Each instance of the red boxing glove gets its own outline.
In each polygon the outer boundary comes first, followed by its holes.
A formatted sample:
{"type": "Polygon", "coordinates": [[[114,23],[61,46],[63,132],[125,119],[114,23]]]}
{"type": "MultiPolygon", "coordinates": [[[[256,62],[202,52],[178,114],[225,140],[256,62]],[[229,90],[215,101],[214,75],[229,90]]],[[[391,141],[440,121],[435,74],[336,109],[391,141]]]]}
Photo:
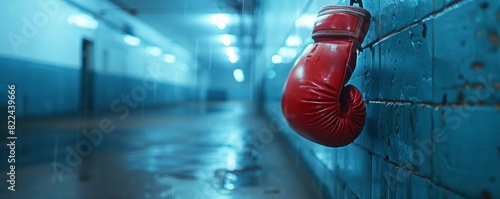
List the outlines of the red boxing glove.
{"type": "Polygon", "coordinates": [[[358,89],[351,85],[344,86],[350,78],[355,68],[357,57],[356,47],[360,48],[370,24],[370,15],[368,11],[362,8],[350,6],[327,6],[322,8],[317,17],[313,31],[314,46],[306,50],[293,67],[285,84],[282,96],[282,111],[292,129],[304,137],[315,142],[326,146],[335,147],[344,146],[354,141],[359,135],[365,122],[366,113],[362,95],[358,89]]]}

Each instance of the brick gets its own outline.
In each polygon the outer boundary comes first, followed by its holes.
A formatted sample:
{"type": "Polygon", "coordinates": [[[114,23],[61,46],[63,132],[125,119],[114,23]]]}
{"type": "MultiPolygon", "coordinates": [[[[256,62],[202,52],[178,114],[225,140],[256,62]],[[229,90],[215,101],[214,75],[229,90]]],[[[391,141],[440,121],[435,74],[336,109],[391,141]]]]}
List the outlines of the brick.
{"type": "Polygon", "coordinates": [[[365,1],[365,7],[372,15],[372,24],[363,46],[371,44],[358,54],[357,67],[349,83],[360,89],[367,103],[367,118],[363,131],[354,144],[341,148],[330,148],[317,145],[300,137],[290,130],[289,136],[305,156],[309,155],[306,161],[315,168],[322,170],[315,172],[319,182],[327,184],[322,188],[328,197],[339,198],[463,198],[497,198],[499,183],[500,147],[498,135],[493,133],[500,127],[493,122],[500,117],[500,76],[498,42],[500,15],[500,1],[445,0],[427,1],[365,1]],[[449,137],[441,143],[440,128],[449,137]],[[423,154],[422,164],[413,159],[423,154]],[[367,175],[371,176],[368,183],[363,183],[367,175]],[[420,21],[425,15],[430,17],[420,21]],[[381,36],[386,36],[377,43],[381,36]],[[365,167],[367,163],[372,167],[365,167]]]}
{"type": "Polygon", "coordinates": [[[372,51],[369,47],[368,49],[364,49],[363,51],[358,51],[357,58],[357,63],[353,73],[348,83],[346,84],[351,84],[355,86],[363,93],[365,93],[369,91],[365,85],[366,79],[367,81],[368,76],[373,64],[371,63],[373,62],[372,51]]]}
{"type": "Polygon", "coordinates": [[[400,30],[403,28],[424,18],[424,16],[429,15],[433,10],[433,1],[423,0],[413,0],[411,1],[380,1],[380,17],[378,25],[380,26],[381,31],[381,35],[386,35],[391,32],[400,30]]]}
{"type": "Polygon", "coordinates": [[[363,1],[363,8],[369,11],[371,15],[370,24],[370,26],[368,32],[362,45],[364,47],[371,43],[375,42],[377,40],[382,36],[380,16],[381,12],[380,11],[380,5],[379,1],[363,1]]]}
{"type": "Polygon", "coordinates": [[[371,190],[371,198],[390,199],[395,198],[396,188],[399,184],[403,182],[408,181],[405,177],[401,176],[396,179],[397,174],[397,170],[386,162],[381,158],[377,156],[372,155],[372,167],[371,190]]]}
{"type": "Polygon", "coordinates": [[[368,100],[379,99],[379,95],[382,89],[380,86],[381,79],[383,76],[380,69],[380,45],[376,45],[368,49],[365,49],[358,57],[358,66],[356,70],[363,69],[363,86],[361,87],[364,97],[364,99],[368,100]]]}
{"type": "Polygon", "coordinates": [[[378,116],[379,106],[373,106],[369,102],[364,102],[367,103],[366,108],[366,113],[365,124],[362,131],[359,136],[355,139],[354,143],[355,143],[366,149],[370,151],[374,150],[372,149],[373,137],[380,136],[378,133],[378,128],[379,128],[377,120],[378,116]]]}
{"type": "Polygon", "coordinates": [[[439,189],[429,180],[420,176],[412,174],[403,169],[395,167],[381,158],[376,156],[372,156],[372,178],[371,182],[372,186],[371,191],[371,198],[436,198],[439,189]]]}
{"type": "Polygon", "coordinates": [[[369,105],[367,120],[369,123],[366,130],[371,136],[371,149],[374,154],[384,158],[400,167],[405,168],[420,175],[430,177],[431,173],[431,135],[432,109],[429,107],[423,107],[419,105],[399,104],[387,104],[373,103],[369,105]]]}
{"type": "Polygon", "coordinates": [[[353,73],[350,79],[347,84],[349,84],[353,85],[357,88],[363,93],[363,78],[364,74],[363,73],[363,69],[357,67],[353,72],[353,73]]]}
{"type": "Polygon", "coordinates": [[[465,1],[438,15],[435,19],[434,70],[434,93],[433,102],[438,103],[460,103],[469,96],[475,98],[479,98],[474,92],[463,92],[469,87],[476,88],[480,85],[483,89],[496,88],[489,97],[481,101],[484,103],[493,104],[496,98],[491,99],[490,97],[497,96],[498,88],[500,80],[500,58],[500,54],[498,41],[500,30],[499,21],[497,16],[500,8],[500,3],[497,1],[465,1]],[[487,8],[483,8],[485,2],[489,2],[487,8]]]}
{"type": "Polygon", "coordinates": [[[354,143],[359,145],[361,147],[366,150],[371,151],[372,140],[372,136],[370,130],[368,129],[373,129],[373,127],[369,128],[371,127],[368,125],[372,125],[375,123],[373,122],[369,123],[367,118],[367,122],[366,122],[364,127],[358,138],[355,139],[354,143]]]}
{"type": "Polygon", "coordinates": [[[419,102],[428,102],[432,100],[432,44],[433,20],[426,20],[412,27],[390,37],[380,43],[380,50],[381,60],[380,65],[381,91],[379,97],[385,100],[397,100],[419,102]]]}
{"type": "MultiPolygon", "coordinates": [[[[426,179],[416,175],[411,175],[410,179],[411,187],[409,190],[410,193],[404,198],[438,198],[437,195],[438,188],[429,180],[431,179],[426,179]]],[[[441,198],[443,197],[438,197],[441,198]]]]}
{"type": "Polygon", "coordinates": [[[436,198],[440,198],[453,199],[464,199],[464,197],[460,196],[455,193],[453,193],[443,188],[438,188],[436,192],[437,196],[436,198]]]}
{"type": "Polygon", "coordinates": [[[494,198],[500,197],[500,172],[499,168],[500,162],[500,134],[497,133],[500,128],[500,122],[491,118],[500,118],[500,112],[492,107],[458,107],[456,108],[446,107],[433,112],[435,130],[433,133],[433,137],[435,148],[433,155],[433,181],[446,187],[448,187],[455,192],[468,197],[475,198],[481,197],[482,193],[486,192],[494,198]]]}
{"type": "Polygon", "coordinates": [[[435,0],[435,4],[434,6],[436,11],[444,8],[451,5],[452,4],[462,1],[464,0],[435,0]]]}

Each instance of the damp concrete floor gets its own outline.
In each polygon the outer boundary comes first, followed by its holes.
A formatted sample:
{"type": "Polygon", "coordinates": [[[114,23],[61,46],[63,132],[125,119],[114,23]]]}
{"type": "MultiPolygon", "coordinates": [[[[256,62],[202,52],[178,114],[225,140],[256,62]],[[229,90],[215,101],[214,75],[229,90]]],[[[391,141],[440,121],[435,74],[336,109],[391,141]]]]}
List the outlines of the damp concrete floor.
{"type": "MultiPolygon", "coordinates": [[[[76,116],[39,117],[22,120],[17,123],[15,192],[8,190],[9,183],[3,183],[0,193],[1,199],[18,198],[32,198],[55,199],[63,198],[88,199],[157,198],[174,199],[231,199],[235,198],[242,199],[258,198],[267,199],[281,198],[294,199],[311,199],[320,198],[317,188],[313,186],[312,180],[297,154],[279,133],[269,133],[270,119],[259,114],[255,105],[245,102],[222,103],[189,104],[151,109],[131,109],[128,114],[124,111],[95,114],[86,117],[76,116]]],[[[7,162],[2,160],[2,173],[9,173],[7,162]]],[[[2,144],[2,155],[8,156],[6,146],[2,144]]],[[[8,175],[2,175],[2,182],[6,182],[8,175]]]]}

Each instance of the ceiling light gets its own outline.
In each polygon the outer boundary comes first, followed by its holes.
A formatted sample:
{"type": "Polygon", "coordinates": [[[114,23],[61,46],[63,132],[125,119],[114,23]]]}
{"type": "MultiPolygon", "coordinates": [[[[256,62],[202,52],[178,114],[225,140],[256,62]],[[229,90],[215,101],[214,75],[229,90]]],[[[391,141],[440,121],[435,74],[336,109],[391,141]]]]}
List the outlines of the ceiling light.
{"type": "Polygon", "coordinates": [[[277,64],[282,63],[283,59],[280,55],[273,55],[272,58],[272,63],[277,64]]]}
{"type": "Polygon", "coordinates": [[[286,41],[286,45],[292,47],[300,46],[302,42],[300,38],[299,37],[295,35],[292,35],[288,37],[286,41]]]}
{"type": "Polygon", "coordinates": [[[176,59],[175,55],[171,54],[167,54],[164,56],[164,60],[166,63],[170,63],[170,64],[175,62],[176,60],[176,59]]]}
{"type": "Polygon", "coordinates": [[[286,47],[281,47],[283,48],[280,48],[278,52],[279,54],[279,56],[287,58],[295,58],[297,54],[297,51],[295,49],[286,47]]]}
{"type": "Polygon", "coordinates": [[[224,34],[221,39],[222,43],[226,46],[230,46],[232,42],[232,39],[230,35],[226,34],[224,34]]]}
{"type": "Polygon", "coordinates": [[[225,28],[227,23],[228,23],[229,20],[227,16],[223,14],[219,13],[217,14],[215,14],[211,19],[212,23],[214,23],[218,28],[222,30],[223,29],[225,28]]]}
{"type": "Polygon", "coordinates": [[[236,69],[233,71],[233,75],[236,81],[239,82],[243,82],[245,78],[244,75],[244,73],[242,69],[236,69]]]}
{"type": "Polygon", "coordinates": [[[234,64],[234,63],[238,62],[239,59],[237,55],[233,54],[234,55],[229,55],[229,61],[234,64]]]}
{"type": "Polygon", "coordinates": [[[98,26],[98,21],[96,20],[92,17],[86,14],[80,14],[76,15],[72,15],[68,16],[67,22],[71,25],[74,25],[82,28],[91,29],[96,29],[98,26]]]}
{"type": "Polygon", "coordinates": [[[151,55],[156,57],[161,55],[162,54],[162,50],[160,48],[156,47],[147,47],[146,51],[151,55]]]}
{"type": "Polygon", "coordinates": [[[235,48],[233,47],[227,47],[226,49],[226,53],[228,56],[235,55],[235,48]]]}
{"type": "Polygon", "coordinates": [[[140,45],[141,40],[138,38],[134,36],[126,34],[125,36],[124,34],[123,41],[127,44],[132,46],[136,46],[140,45]]]}
{"type": "Polygon", "coordinates": [[[317,16],[316,15],[306,14],[301,16],[296,20],[295,25],[297,27],[304,27],[309,29],[313,29],[314,23],[315,25],[316,18],[317,16]]]}

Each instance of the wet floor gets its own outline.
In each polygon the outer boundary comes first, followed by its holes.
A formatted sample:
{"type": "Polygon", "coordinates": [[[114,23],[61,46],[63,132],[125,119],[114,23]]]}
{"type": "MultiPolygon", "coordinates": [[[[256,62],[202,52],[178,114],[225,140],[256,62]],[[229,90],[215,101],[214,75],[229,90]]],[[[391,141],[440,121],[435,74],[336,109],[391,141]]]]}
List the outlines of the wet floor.
{"type": "Polygon", "coordinates": [[[191,199],[206,198],[226,199],[237,198],[320,198],[318,193],[296,153],[283,139],[279,134],[269,131],[270,120],[257,113],[255,105],[245,102],[233,102],[229,103],[189,104],[147,110],[144,109],[133,111],[126,115],[122,112],[97,114],[84,119],[76,117],[33,118],[18,125],[16,176],[16,192],[8,191],[6,182],[0,193],[0,198],[100,198],[109,199],[132,198],[187,198],[191,199]]]}

